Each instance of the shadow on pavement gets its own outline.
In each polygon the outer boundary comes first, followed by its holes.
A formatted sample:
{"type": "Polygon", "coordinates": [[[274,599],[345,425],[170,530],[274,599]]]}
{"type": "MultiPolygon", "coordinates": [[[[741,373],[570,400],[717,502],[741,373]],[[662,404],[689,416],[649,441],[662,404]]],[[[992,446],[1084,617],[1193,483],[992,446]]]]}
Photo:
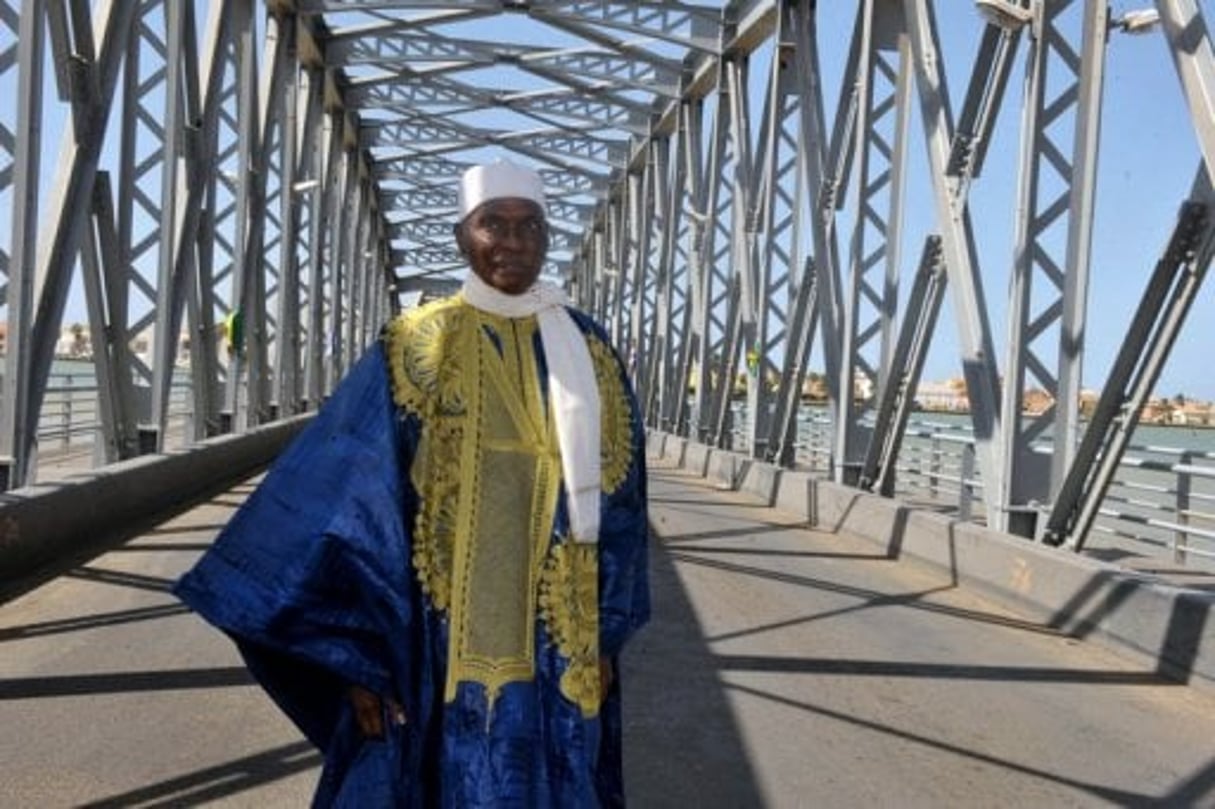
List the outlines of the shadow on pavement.
{"type": "Polygon", "coordinates": [[[137,805],[152,807],[190,806],[235,795],[258,786],[320,766],[320,756],[309,742],[301,741],[171,779],[84,805],[90,809],[115,809],[137,805]]]}
{"type": "Polygon", "coordinates": [[[624,747],[626,792],[632,806],[759,806],[763,804],[749,758],[719,677],[718,660],[709,649],[691,605],[661,539],[651,531],[650,578],[653,617],[624,653],[624,747]]]}

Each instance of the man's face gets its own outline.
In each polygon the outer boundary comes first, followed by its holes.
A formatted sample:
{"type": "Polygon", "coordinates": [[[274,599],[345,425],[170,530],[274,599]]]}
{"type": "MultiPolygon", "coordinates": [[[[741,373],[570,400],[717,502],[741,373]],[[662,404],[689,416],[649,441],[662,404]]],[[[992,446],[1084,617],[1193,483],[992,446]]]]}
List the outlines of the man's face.
{"type": "Polygon", "coordinates": [[[457,241],[473,272],[489,285],[506,294],[518,295],[530,288],[540,274],[548,246],[548,232],[542,208],[532,200],[521,198],[504,198],[489,201],[477,207],[456,229],[457,241]]]}

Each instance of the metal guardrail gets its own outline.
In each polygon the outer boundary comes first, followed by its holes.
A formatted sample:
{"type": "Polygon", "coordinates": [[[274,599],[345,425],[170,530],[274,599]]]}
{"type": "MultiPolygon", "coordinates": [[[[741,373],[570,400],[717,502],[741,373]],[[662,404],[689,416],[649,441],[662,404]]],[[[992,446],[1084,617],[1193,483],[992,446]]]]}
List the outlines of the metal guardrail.
{"type": "MultiPolygon", "coordinates": [[[[1121,472],[1106,497],[1093,530],[1111,544],[1140,555],[1169,559],[1173,564],[1215,567],[1215,451],[1133,444],[1120,465],[1121,472]]],[[[911,420],[896,465],[896,495],[948,510],[963,520],[983,523],[982,481],[976,461],[974,441],[967,426],[920,418],[911,420]]],[[[52,456],[52,452],[92,447],[101,438],[97,388],[86,374],[53,375],[47,394],[38,433],[42,460],[52,456]]],[[[832,432],[830,420],[817,415],[803,421],[796,459],[798,468],[828,474],[832,460],[832,432]]],[[[192,404],[188,381],[173,385],[170,401],[170,420],[185,440],[192,404]]],[[[734,419],[733,447],[745,451],[746,440],[743,418],[734,419]]],[[[1047,455],[1052,451],[1049,441],[1036,446],[1036,450],[1047,455]]]]}
{"type": "MultiPolygon", "coordinates": [[[[1120,471],[1102,505],[1089,544],[1098,539],[1098,551],[1112,558],[1124,554],[1157,558],[1184,567],[1215,569],[1215,451],[1134,443],[1121,461],[1120,471]]],[[[973,437],[968,426],[917,417],[910,422],[896,464],[896,496],[946,510],[963,520],[985,523],[982,495],[983,482],[977,465],[973,437]]],[[[795,461],[798,468],[828,475],[833,461],[831,420],[816,414],[802,423],[795,461]]],[[[746,452],[745,422],[741,415],[734,420],[733,448],[746,452]]],[[[1051,454],[1053,447],[1048,439],[1034,447],[1038,453],[1051,454]]],[[[1040,506],[1043,521],[1050,504],[1040,506]]]]}
{"type": "MultiPolygon", "coordinates": [[[[100,465],[100,454],[97,450],[103,439],[99,395],[99,389],[90,373],[51,373],[40,415],[37,434],[38,454],[37,479],[41,481],[100,465]]],[[[173,447],[189,443],[193,405],[189,381],[174,381],[170,387],[168,444],[173,447]]]]}

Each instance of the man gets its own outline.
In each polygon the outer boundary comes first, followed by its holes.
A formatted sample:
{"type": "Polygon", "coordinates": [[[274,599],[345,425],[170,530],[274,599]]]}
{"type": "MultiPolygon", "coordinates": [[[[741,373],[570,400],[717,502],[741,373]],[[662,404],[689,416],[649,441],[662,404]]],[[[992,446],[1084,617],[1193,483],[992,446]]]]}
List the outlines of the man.
{"type": "Polygon", "coordinates": [[[180,598],[235,639],[253,675],[326,756],[315,804],[328,806],[569,807],[622,805],[618,653],[648,617],[643,431],[625,373],[602,330],[538,277],[549,245],[542,184],[536,172],[507,163],[473,167],[462,178],[456,241],[472,271],[460,294],[406,313],[391,323],[192,571],[177,585],[180,598]]]}

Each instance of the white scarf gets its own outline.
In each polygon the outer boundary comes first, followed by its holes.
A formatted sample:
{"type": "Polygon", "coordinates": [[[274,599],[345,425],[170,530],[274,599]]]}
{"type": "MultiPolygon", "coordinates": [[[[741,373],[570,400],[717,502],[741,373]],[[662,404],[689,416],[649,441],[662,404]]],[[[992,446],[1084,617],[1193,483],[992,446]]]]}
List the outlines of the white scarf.
{"type": "Polygon", "coordinates": [[[600,403],[594,367],[584,336],[565,308],[570,303],[563,291],[554,284],[538,281],[522,294],[508,295],[490,286],[471,271],[463,286],[463,294],[470,306],[508,319],[536,315],[548,368],[548,387],[558,440],[566,489],[571,532],[576,542],[597,543],[600,519],[599,493],[601,484],[600,448],[600,403]]]}

